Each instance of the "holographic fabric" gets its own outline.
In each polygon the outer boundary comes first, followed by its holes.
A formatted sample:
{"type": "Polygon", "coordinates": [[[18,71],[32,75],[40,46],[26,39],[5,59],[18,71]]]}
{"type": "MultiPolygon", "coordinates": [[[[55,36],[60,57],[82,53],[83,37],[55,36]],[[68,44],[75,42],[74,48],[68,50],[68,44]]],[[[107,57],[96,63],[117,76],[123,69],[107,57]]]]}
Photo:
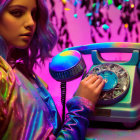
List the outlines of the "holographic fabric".
{"type": "Polygon", "coordinates": [[[66,118],[64,123],[65,124],[61,125],[61,120],[53,100],[51,96],[43,84],[36,75],[36,86],[33,85],[21,72],[16,69],[13,69],[16,78],[16,82],[13,89],[7,87],[8,92],[6,92],[10,94],[6,94],[7,97],[0,96],[0,139],[3,140],[56,140],[54,139],[61,140],[84,140],[86,132],[88,125],[88,117],[92,111],[92,104],[88,100],[81,97],[74,97],[67,102],[68,113],[66,114],[66,118]]]}

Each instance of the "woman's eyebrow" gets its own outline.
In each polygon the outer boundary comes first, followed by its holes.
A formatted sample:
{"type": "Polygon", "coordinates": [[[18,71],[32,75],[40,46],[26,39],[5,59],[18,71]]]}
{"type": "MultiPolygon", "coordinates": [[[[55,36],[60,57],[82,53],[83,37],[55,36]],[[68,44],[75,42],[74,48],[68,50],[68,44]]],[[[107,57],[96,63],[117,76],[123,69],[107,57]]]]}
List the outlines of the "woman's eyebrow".
{"type": "Polygon", "coordinates": [[[19,5],[11,5],[7,7],[11,9],[12,8],[16,8],[27,9],[25,6],[19,5]]]}
{"type": "MultiPolygon", "coordinates": [[[[18,8],[25,9],[26,11],[27,7],[20,5],[11,5],[7,7],[9,8],[8,9],[14,8],[18,8]]],[[[33,10],[38,8],[36,7],[34,7],[33,10]]]]}

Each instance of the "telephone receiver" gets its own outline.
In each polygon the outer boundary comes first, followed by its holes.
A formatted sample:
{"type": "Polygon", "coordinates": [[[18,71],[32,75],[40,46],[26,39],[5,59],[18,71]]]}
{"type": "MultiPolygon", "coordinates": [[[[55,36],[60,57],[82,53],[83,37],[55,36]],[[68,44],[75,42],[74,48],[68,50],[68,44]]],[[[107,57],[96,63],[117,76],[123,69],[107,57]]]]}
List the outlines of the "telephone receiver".
{"type": "MultiPolygon", "coordinates": [[[[82,75],[83,75],[83,78],[89,74],[96,74],[101,76],[107,81],[104,86],[100,95],[93,115],[90,116],[90,120],[101,121],[121,122],[125,125],[134,126],[140,119],[139,115],[140,111],[140,98],[139,94],[140,76],[140,43],[122,42],[108,42],[104,43],[98,43],[80,46],[73,47],[64,49],[64,50],[55,56],[53,58],[49,65],[49,70],[51,75],[55,80],[59,81],[64,85],[68,81],[70,81],[82,75]],[[121,61],[114,62],[106,61],[101,57],[100,53],[109,53],[115,52],[124,53],[132,53],[130,60],[125,62],[121,61]],[[82,54],[91,54],[92,59],[93,63],[90,69],[86,74],[86,67],[84,59],[82,58],[82,54]]],[[[61,90],[62,96],[63,112],[62,117],[64,123],[65,113],[65,98],[66,92],[65,88],[66,87],[62,86],[61,90]]]]}
{"type": "MultiPolygon", "coordinates": [[[[101,75],[104,79],[108,81],[105,85],[103,89],[104,93],[103,94],[104,97],[110,95],[111,95],[110,91],[115,90],[112,92],[117,92],[114,94],[120,94],[119,96],[115,98],[115,100],[109,97],[105,97],[108,99],[101,101],[103,100],[99,100],[98,103],[102,105],[108,105],[113,104],[121,100],[126,94],[129,88],[129,82],[130,84],[129,75],[131,75],[131,70],[128,74],[125,70],[127,65],[129,68],[127,69],[131,69],[130,67],[135,66],[140,77],[140,53],[139,55],[140,49],[140,43],[119,42],[108,42],[104,43],[98,43],[80,46],[73,47],[64,49],[64,50],[52,58],[52,60],[49,64],[49,70],[52,77],[56,80],[61,82],[61,88],[62,100],[63,108],[65,105],[65,91],[66,82],[70,81],[82,75],[83,75],[83,79],[88,74],[93,74],[101,75]],[[108,63],[101,58],[100,53],[105,53],[107,52],[132,53],[132,55],[131,59],[127,62],[122,62],[108,63]],[[87,74],[86,71],[86,65],[84,60],[81,54],[91,54],[93,63],[94,65],[91,66],[91,68],[87,74]],[[120,93],[117,93],[119,89],[114,90],[116,87],[119,88],[122,86],[118,87],[116,86],[123,85],[122,89],[120,89],[120,93]],[[95,73],[96,71],[100,71],[99,73],[95,73]],[[122,81],[122,80],[127,81],[127,83],[122,81]],[[125,75],[121,77],[122,73],[123,74],[125,75]],[[121,80],[121,83],[117,82],[121,80]],[[119,75],[116,73],[120,73],[119,75]],[[125,90],[124,92],[124,88],[125,86],[125,90]],[[117,67],[116,69],[114,68],[117,67]]],[[[64,118],[64,112],[63,114],[63,120],[64,118]]]]}
{"type": "Polygon", "coordinates": [[[64,49],[64,50],[54,57],[53,57],[52,61],[49,65],[49,70],[52,77],[58,81],[69,81],[74,79],[81,75],[85,72],[86,65],[81,55],[82,54],[91,54],[92,56],[92,60],[94,63],[94,65],[98,65],[106,62],[101,58],[100,53],[115,52],[124,53],[132,53],[132,57],[131,57],[130,61],[126,62],[117,62],[118,64],[125,65],[137,65],[137,69],[139,74],[140,72],[140,53],[139,55],[140,49],[140,43],[121,42],[107,42],[103,43],[98,43],[80,46],[73,47],[64,49]]]}

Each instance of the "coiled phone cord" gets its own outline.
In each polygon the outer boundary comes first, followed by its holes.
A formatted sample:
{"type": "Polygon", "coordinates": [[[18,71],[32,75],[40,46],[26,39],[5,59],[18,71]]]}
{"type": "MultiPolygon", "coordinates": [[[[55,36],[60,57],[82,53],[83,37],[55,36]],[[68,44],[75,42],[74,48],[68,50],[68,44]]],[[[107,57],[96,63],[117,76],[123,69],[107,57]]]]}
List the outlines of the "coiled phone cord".
{"type": "Polygon", "coordinates": [[[62,125],[64,123],[65,117],[65,109],[66,95],[66,82],[61,82],[61,96],[62,110],[62,125]]]}

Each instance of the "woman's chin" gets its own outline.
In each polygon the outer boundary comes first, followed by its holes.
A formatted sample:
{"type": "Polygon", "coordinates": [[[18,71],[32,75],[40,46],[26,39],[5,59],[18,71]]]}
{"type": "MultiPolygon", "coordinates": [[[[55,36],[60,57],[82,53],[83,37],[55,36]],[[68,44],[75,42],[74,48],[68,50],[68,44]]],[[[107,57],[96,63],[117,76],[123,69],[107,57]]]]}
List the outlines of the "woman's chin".
{"type": "Polygon", "coordinates": [[[21,42],[19,43],[13,44],[12,46],[16,48],[22,49],[26,49],[29,45],[29,43],[27,42],[21,42]]]}

